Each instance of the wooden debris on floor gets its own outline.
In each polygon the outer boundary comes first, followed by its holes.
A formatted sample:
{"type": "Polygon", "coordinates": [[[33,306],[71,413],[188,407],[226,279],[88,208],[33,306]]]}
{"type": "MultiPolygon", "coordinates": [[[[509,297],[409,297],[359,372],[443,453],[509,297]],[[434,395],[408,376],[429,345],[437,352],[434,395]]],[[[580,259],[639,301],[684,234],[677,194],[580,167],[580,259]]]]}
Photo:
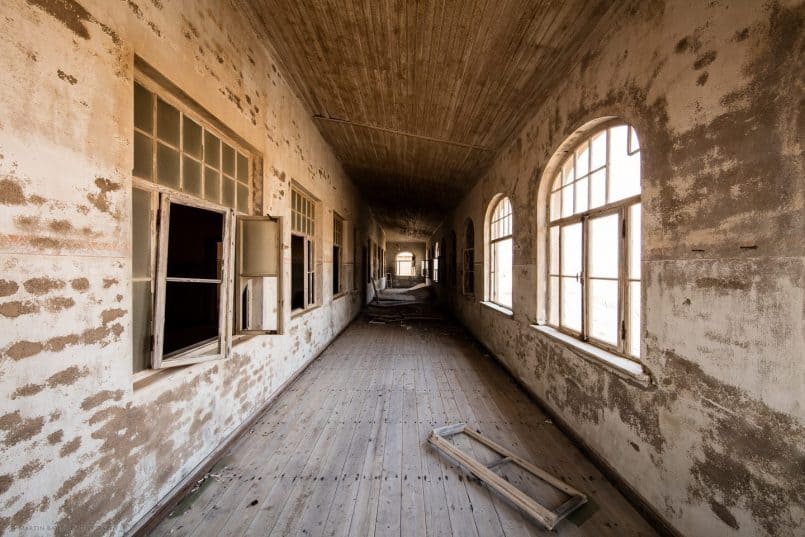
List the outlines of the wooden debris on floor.
{"type": "Polygon", "coordinates": [[[518,456],[504,447],[462,423],[433,429],[428,438],[429,442],[458,463],[489,487],[521,509],[524,513],[550,531],[563,519],[587,502],[586,495],[547,472],[518,456]],[[565,497],[561,503],[553,508],[535,499],[493,470],[498,467],[512,463],[563,493],[565,497]],[[483,464],[460,449],[448,440],[451,436],[465,434],[502,457],[488,464],[483,464]]]}

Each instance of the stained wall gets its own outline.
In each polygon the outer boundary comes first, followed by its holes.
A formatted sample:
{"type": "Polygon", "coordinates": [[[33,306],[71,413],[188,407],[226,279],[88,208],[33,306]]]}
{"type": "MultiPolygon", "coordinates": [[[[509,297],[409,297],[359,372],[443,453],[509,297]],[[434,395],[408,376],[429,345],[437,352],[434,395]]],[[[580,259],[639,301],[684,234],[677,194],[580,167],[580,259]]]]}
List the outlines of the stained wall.
{"type": "Polygon", "coordinates": [[[687,535],[801,536],[805,530],[805,234],[805,174],[803,168],[803,25],[805,6],[802,2],[702,2],[672,0],[635,3],[631,15],[612,27],[598,46],[586,51],[558,89],[536,106],[532,117],[432,238],[436,241],[453,228],[460,237],[467,217],[475,221],[477,297],[464,297],[442,284],[440,294],[475,335],[677,532],[687,535]],[[538,211],[541,184],[552,176],[551,160],[566,139],[589,121],[608,116],[620,117],[635,127],[641,140],[643,223],[643,286],[642,363],[654,382],[647,388],[605,368],[531,327],[540,317],[544,254],[538,211]],[[511,196],[514,209],[514,305],[512,318],[479,303],[483,293],[483,218],[490,202],[499,192],[511,196]]]}
{"type": "MultiPolygon", "coordinates": [[[[249,20],[230,2],[196,1],[8,0],[0,8],[0,63],[4,74],[0,82],[0,535],[34,528],[51,534],[122,535],[340,332],[361,309],[358,288],[332,300],[332,211],[346,219],[345,276],[351,282],[353,227],[362,245],[369,238],[384,246],[384,234],[287,83],[273,56],[255,35],[249,20]],[[290,282],[290,185],[297,182],[320,200],[320,258],[316,267],[323,282],[321,306],[294,317],[283,307],[284,334],[236,339],[231,358],[170,370],[135,388],[132,375],[131,210],[134,58],[136,54],[262,154],[263,176],[258,179],[264,213],[283,218],[283,280],[290,282]]],[[[290,287],[284,286],[285,304],[290,304],[290,287]]]]}

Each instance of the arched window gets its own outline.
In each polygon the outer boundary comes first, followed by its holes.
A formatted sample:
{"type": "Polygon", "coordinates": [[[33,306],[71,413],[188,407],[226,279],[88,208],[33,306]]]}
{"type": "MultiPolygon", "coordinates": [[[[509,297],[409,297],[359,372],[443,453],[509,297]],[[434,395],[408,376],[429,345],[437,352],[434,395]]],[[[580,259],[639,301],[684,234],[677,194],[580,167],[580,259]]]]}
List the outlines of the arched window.
{"type": "Polygon", "coordinates": [[[439,282],[439,273],[440,249],[440,243],[441,242],[437,241],[434,246],[433,268],[432,273],[433,273],[432,278],[434,282],[439,282]]]}
{"type": "Polygon", "coordinates": [[[474,271],[475,256],[474,255],[474,245],[475,241],[474,230],[474,226],[472,220],[468,218],[465,228],[463,258],[463,293],[469,295],[473,295],[475,290],[474,271]]]}
{"type": "Polygon", "coordinates": [[[416,274],[414,259],[414,255],[410,252],[401,252],[396,255],[396,276],[415,276],[416,274]]]}
{"type": "Polygon", "coordinates": [[[512,282],[513,272],[512,268],[513,254],[512,223],[512,209],[510,199],[502,196],[496,203],[490,214],[489,224],[489,301],[510,309],[512,305],[512,282]]]}
{"type": "Polygon", "coordinates": [[[549,236],[548,269],[548,323],[583,340],[637,358],[640,353],[641,246],[640,159],[638,138],[632,126],[621,123],[609,123],[578,143],[561,164],[551,184],[548,213],[549,236]]]}

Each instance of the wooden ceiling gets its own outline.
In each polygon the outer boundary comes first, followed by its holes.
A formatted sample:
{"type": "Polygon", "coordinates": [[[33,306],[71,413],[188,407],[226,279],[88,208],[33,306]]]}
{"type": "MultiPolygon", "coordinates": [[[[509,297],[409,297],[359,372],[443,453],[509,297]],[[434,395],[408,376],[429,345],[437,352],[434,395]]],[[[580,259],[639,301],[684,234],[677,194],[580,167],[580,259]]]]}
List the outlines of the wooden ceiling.
{"type": "Polygon", "coordinates": [[[512,137],[557,82],[604,33],[628,2],[577,0],[458,0],[454,1],[358,0],[240,0],[283,64],[285,72],[349,174],[367,198],[391,237],[425,238],[490,164],[497,151],[512,137]]]}

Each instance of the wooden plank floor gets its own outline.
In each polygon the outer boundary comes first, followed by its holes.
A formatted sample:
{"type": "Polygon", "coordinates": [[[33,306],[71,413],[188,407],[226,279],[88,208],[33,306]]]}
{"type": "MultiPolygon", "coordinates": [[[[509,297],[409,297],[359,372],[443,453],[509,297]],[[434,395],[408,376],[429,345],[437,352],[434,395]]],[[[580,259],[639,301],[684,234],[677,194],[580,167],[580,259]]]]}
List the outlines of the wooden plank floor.
{"type": "MultiPolygon", "coordinates": [[[[371,324],[358,319],[268,409],[249,433],[240,438],[200,487],[185,497],[173,513],[156,528],[153,535],[368,536],[467,536],[471,537],[549,535],[544,531],[437,452],[425,440],[433,427],[465,421],[486,435],[588,494],[591,504],[558,525],[554,532],[563,536],[605,536],[656,535],[652,529],[606,479],[540,411],[491,357],[484,356],[459,327],[449,321],[412,324],[371,324]]],[[[460,436],[455,443],[481,460],[490,455],[460,436]]],[[[513,483],[525,485],[516,474],[503,472],[513,483]]]]}

